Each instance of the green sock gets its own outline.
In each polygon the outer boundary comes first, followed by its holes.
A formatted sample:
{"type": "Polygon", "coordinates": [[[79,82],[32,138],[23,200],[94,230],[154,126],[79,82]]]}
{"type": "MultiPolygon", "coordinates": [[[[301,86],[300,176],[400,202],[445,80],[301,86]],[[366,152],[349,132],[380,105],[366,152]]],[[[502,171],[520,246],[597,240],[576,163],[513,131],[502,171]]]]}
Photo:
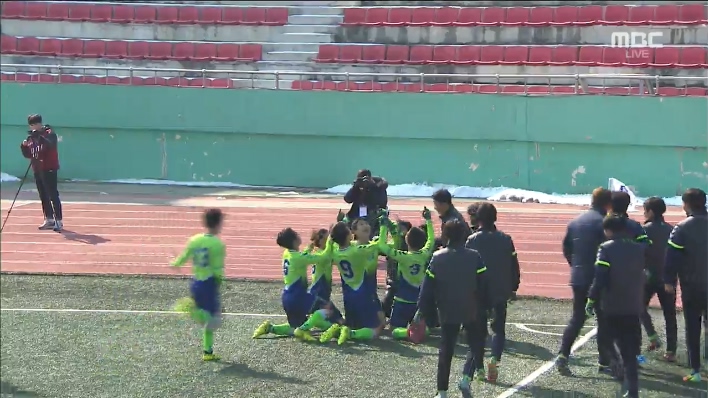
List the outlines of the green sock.
{"type": "Polygon", "coordinates": [[[326,320],[325,310],[319,310],[314,312],[300,328],[300,329],[309,331],[315,328],[322,330],[328,329],[332,324],[326,320]]]}
{"type": "Polygon", "coordinates": [[[408,335],[408,329],[406,328],[400,327],[392,330],[392,336],[393,338],[398,340],[407,339],[408,335]]]}
{"type": "Polygon", "coordinates": [[[270,333],[281,336],[292,336],[293,332],[293,328],[287,323],[283,324],[277,325],[272,325],[271,328],[270,333]]]}
{"type": "Polygon", "coordinates": [[[190,315],[194,321],[201,325],[203,325],[210,321],[211,315],[206,311],[201,309],[195,308],[191,311],[190,315]]]}
{"type": "Polygon", "coordinates": [[[355,340],[372,340],[375,336],[375,330],[370,328],[361,328],[363,329],[352,330],[351,333],[351,338],[355,340]]]}
{"type": "Polygon", "coordinates": [[[208,329],[204,329],[203,336],[203,348],[204,352],[212,353],[213,349],[213,330],[208,329]]]}

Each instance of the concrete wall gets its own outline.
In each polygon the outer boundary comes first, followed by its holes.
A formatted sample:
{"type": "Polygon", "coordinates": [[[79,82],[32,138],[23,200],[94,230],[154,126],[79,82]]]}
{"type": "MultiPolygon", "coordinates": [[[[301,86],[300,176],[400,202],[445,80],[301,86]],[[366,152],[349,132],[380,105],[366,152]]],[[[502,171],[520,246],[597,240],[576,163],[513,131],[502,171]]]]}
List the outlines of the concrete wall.
{"type": "Polygon", "coordinates": [[[707,101],[703,98],[575,97],[517,97],[513,96],[311,92],[244,90],[208,90],[159,87],[133,87],[2,83],[0,87],[1,167],[5,173],[23,174],[27,162],[19,155],[18,143],[24,138],[26,114],[39,111],[61,136],[62,177],[101,180],[121,178],[158,178],[187,181],[226,181],[257,185],[332,186],[350,180],[352,172],[366,166],[387,177],[393,183],[413,182],[446,183],[473,186],[511,186],[551,192],[587,192],[613,176],[632,183],[640,195],[674,195],[689,186],[707,185],[706,140],[707,101]]]}

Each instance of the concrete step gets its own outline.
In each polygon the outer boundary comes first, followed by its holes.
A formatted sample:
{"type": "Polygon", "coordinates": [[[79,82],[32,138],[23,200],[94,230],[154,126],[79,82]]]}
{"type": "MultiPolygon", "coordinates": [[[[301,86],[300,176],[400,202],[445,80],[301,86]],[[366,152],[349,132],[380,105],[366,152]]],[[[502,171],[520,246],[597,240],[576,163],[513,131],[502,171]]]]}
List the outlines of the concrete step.
{"type": "Polygon", "coordinates": [[[273,40],[284,43],[333,43],[332,35],[328,33],[285,33],[273,38],[273,40]]]}
{"type": "Polygon", "coordinates": [[[288,51],[303,52],[317,52],[319,49],[319,43],[289,43],[284,42],[280,43],[263,43],[263,53],[278,52],[288,51]]]}
{"type": "Polygon", "coordinates": [[[316,57],[317,52],[299,51],[276,51],[263,54],[263,59],[270,61],[300,61],[304,62],[316,57]]]}
{"type": "Polygon", "coordinates": [[[323,6],[321,7],[294,7],[290,9],[290,14],[293,15],[343,15],[343,8],[335,7],[327,7],[323,6]]]}
{"type": "Polygon", "coordinates": [[[288,23],[294,25],[337,25],[343,20],[343,16],[339,15],[290,15],[289,18],[288,23]]]}
{"type": "Polygon", "coordinates": [[[334,34],[340,26],[336,25],[287,25],[283,27],[285,31],[284,33],[321,33],[334,34]]]}

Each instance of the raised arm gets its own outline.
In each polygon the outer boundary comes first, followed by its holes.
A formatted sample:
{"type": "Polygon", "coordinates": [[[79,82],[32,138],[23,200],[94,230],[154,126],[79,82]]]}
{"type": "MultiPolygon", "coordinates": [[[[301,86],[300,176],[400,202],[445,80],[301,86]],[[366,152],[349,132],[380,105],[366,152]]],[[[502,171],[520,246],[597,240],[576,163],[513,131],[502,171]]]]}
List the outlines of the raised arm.
{"type": "Polygon", "coordinates": [[[193,238],[188,241],[186,246],[182,253],[171,262],[171,266],[179,267],[183,266],[187,260],[193,257],[194,251],[193,238]]]}

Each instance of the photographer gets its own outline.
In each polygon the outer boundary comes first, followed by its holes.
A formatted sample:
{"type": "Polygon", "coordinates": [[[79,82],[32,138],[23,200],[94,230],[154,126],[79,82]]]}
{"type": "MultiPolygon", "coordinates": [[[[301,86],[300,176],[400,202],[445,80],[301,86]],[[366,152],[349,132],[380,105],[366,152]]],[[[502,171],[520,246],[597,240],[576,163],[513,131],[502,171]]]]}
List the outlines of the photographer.
{"type": "Polygon", "coordinates": [[[57,148],[58,138],[49,125],[43,125],[41,115],[33,114],[28,117],[29,130],[27,138],[22,142],[20,148],[24,157],[30,160],[33,171],[37,189],[45,219],[44,223],[38,228],[42,230],[48,230],[61,231],[63,227],[62,218],[62,209],[58,189],[58,180],[59,160],[57,148]]]}
{"type": "MultiPolygon", "coordinates": [[[[351,221],[360,218],[368,219],[372,226],[376,225],[378,210],[387,208],[387,191],[388,184],[386,180],[380,177],[372,177],[371,172],[365,169],[359,171],[353,185],[344,196],[345,202],[352,205],[346,217],[351,221]]],[[[378,228],[372,228],[372,232],[378,232],[378,228]]]]}

